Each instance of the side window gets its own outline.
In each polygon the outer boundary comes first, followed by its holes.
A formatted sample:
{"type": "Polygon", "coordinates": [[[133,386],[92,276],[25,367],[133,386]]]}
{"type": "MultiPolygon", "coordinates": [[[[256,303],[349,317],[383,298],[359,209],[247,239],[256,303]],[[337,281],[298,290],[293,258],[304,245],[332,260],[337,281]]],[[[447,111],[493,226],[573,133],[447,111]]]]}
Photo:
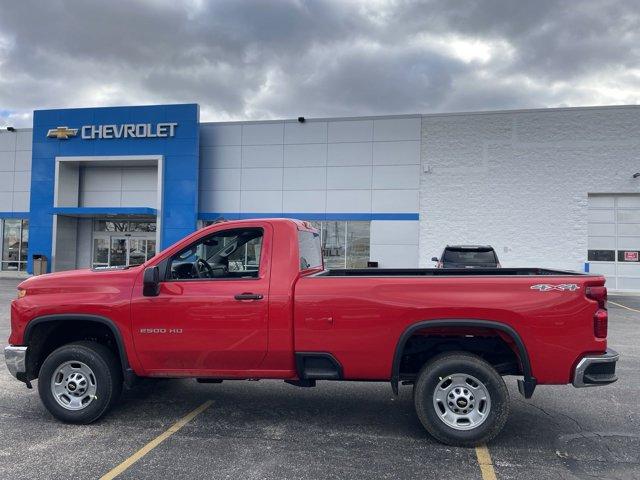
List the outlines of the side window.
{"type": "Polygon", "coordinates": [[[170,279],[175,280],[210,279],[239,278],[257,278],[260,264],[260,258],[263,236],[263,230],[258,228],[246,228],[221,231],[203,238],[174,255],[169,262],[170,279]]]}
{"type": "Polygon", "coordinates": [[[262,235],[248,241],[243,247],[236,250],[228,257],[229,262],[228,264],[230,272],[258,272],[259,268],[260,255],[262,244],[262,235]]]}
{"type": "Polygon", "coordinates": [[[322,266],[322,257],[320,241],[320,234],[308,231],[298,231],[300,263],[300,270],[305,270],[311,268],[322,266]]]}

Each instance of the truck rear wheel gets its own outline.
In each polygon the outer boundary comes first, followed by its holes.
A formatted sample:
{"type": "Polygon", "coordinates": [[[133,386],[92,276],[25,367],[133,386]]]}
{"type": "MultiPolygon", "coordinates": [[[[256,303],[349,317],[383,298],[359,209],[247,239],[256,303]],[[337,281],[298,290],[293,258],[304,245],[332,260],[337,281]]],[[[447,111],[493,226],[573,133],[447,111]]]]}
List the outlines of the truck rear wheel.
{"type": "Polygon", "coordinates": [[[437,440],[448,445],[470,447],[487,442],[496,436],[502,429],[509,415],[509,395],[503,379],[494,368],[479,356],[462,352],[453,352],[437,356],[422,367],[414,387],[414,403],[417,414],[425,429],[437,440]]]}
{"type": "Polygon", "coordinates": [[[65,345],[55,350],[45,359],[39,372],[38,389],[41,400],[49,412],[58,419],[66,423],[88,424],[97,420],[106,413],[118,397],[122,388],[122,376],[119,362],[113,353],[106,347],[97,343],[88,341],[81,341],[65,345]]]}

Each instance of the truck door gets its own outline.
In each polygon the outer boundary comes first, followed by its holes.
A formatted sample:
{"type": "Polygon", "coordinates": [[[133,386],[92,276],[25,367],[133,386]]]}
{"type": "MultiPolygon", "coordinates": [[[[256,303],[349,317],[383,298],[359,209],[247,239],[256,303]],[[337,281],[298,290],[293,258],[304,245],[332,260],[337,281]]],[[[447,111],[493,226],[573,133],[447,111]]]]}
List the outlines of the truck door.
{"type": "Polygon", "coordinates": [[[160,294],[155,297],[144,297],[139,284],[132,299],[132,326],[136,350],[143,367],[152,374],[154,370],[164,374],[179,373],[186,375],[211,374],[256,369],[267,353],[269,289],[273,228],[265,221],[240,227],[225,229],[223,225],[212,233],[204,234],[162,264],[160,294]]]}

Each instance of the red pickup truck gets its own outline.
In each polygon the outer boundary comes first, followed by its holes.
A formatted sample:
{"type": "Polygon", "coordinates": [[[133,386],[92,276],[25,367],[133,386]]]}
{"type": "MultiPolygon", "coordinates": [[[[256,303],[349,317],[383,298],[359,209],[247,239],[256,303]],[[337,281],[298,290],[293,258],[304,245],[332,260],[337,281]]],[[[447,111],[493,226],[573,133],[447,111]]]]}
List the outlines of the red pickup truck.
{"type": "Polygon", "coordinates": [[[414,405],[421,423],[434,438],[447,444],[469,446],[488,441],[500,432],[509,414],[508,392],[502,376],[517,375],[519,392],[528,399],[538,384],[573,384],[576,388],[613,383],[618,355],[607,347],[607,295],[603,276],[539,269],[380,269],[324,270],[319,235],[308,223],[282,218],[224,222],[199,230],[137,268],[72,271],[29,278],[18,286],[18,298],[12,302],[9,346],[4,350],[9,371],[29,387],[37,377],[40,398],[52,415],[65,422],[88,424],[98,419],[114,404],[123,385],[132,386],[139,377],[191,377],[203,382],[246,379],[279,379],[300,387],[313,387],[318,380],[385,381],[397,395],[399,385],[413,385],[414,405]]]}

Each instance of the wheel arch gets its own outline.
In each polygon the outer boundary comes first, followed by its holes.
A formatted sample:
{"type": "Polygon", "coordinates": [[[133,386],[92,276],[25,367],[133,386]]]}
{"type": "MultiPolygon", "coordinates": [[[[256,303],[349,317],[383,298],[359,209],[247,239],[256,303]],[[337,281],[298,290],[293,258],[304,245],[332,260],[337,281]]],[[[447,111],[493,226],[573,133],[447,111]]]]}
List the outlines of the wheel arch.
{"type": "Polygon", "coordinates": [[[45,325],[63,324],[65,321],[98,324],[106,327],[113,336],[115,342],[124,380],[127,385],[134,384],[136,376],[129,363],[126,350],[122,336],[114,321],[107,317],[89,314],[51,314],[37,317],[29,321],[26,326],[23,337],[23,343],[28,346],[31,344],[33,333],[38,326],[45,325]]]}
{"type": "Polygon", "coordinates": [[[536,386],[537,382],[532,373],[530,358],[525,345],[517,331],[510,326],[503,323],[490,320],[476,319],[462,319],[438,319],[421,321],[413,324],[406,328],[398,339],[395,350],[392,364],[391,381],[391,386],[394,394],[398,395],[398,387],[400,380],[400,367],[404,349],[409,339],[418,331],[432,328],[455,327],[453,328],[475,327],[486,328],[500,331],[512,339],[517,349],[519,358],[521,364],[524,379],[518,379],[518,388],[521,394],[526,398],[530,398],[536,386]]]}

